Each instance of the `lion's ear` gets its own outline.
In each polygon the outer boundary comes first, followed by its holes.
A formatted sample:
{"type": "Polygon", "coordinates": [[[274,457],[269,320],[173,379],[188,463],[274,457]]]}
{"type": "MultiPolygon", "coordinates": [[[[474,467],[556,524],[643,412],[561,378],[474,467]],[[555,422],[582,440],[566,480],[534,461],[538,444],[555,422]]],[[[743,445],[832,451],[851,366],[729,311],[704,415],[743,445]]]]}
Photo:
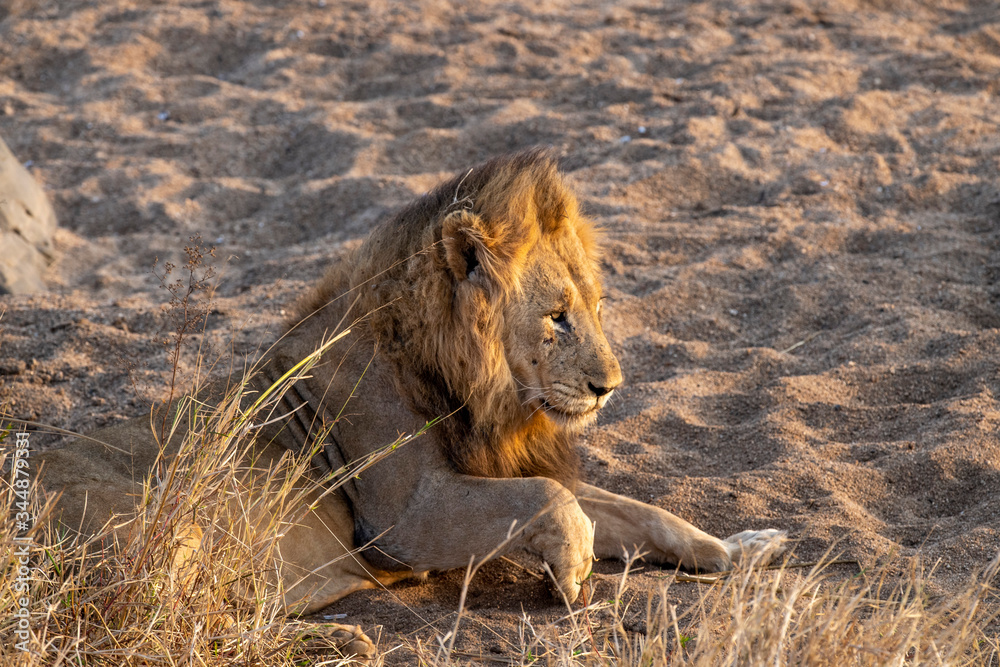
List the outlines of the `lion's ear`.
{"type": "Polygon", "coordinates": [[[444,220],[442,231],[442,238],[446,263],[455,280],[459,282],[466,280],[481,281],[485,285],[488,279],[484,272],[492,263],[492,256],[488,247],[487,237],[482,220],[478,215],[464,210],[451,213],[444,220]]]}

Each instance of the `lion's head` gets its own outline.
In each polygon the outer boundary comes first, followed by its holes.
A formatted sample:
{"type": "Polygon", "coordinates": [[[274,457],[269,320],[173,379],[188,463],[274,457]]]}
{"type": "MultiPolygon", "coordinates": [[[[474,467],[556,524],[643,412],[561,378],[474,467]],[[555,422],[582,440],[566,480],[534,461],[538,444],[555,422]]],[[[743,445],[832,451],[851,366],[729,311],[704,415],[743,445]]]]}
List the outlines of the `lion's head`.
{"type": "MultiPolygon", "coordinates": [[[[593,420],[622,379],[620,368],[604,334],[600,314],[602,294],[594,226],[580,215],[575,198],[565,186],[552,159],[542,151],[500,158],[481,167],[474,186],[460,182],[440,226],[441,247],[436,251],[437,267],[453,303],[457,327],[444,339],[439,337],[438,360],[459,355],[448,376],[454,386],[471,381],[464,393],[467,400],[485,399],[482,409],[497,413],[503,395],[517,398],[510,420],[523,423],[540,414],[562,427],[579,428],[593,420]],[[464,333],[468,346],[455,346],[464,333]],[[479,357],[478,368],[466,363],[479,357]]],[[[476,168],[463,177],[468,181],[478,174],[476,168]]]]}
{"type": "Polygon", "coordinates": [[[521,279],[521,294],[504,308],[504,350],[524,411],[540,411],[559,425],[572,429],[580,428],[593,420],[622,380],[620,368],[603,332],[601,314],[602,290],[598,272],[575,231],[573,221],[565,221],[562,230],[541,237],[529,255],[521,279]]]}
{"type": "Polygon", "coordinates": [[[397,387],[414,411],[428,418],[451,415],[438,432],[458,470],[489,476],[539,475],[572,477],[574,450],[566,434],[592,421],[623,377],[602,329],[599,251],[594,225],[579,213],[576,199],[563,182],[553,159],[543,150],[502,156],[455,177],[404,209],[375,229],[351,262],[352,276],[328,280],[307,306],[307,312],[335,297],[347,280],[356,300],[354,313],[366,313],[380,353],[396,367],[397,387]]]}

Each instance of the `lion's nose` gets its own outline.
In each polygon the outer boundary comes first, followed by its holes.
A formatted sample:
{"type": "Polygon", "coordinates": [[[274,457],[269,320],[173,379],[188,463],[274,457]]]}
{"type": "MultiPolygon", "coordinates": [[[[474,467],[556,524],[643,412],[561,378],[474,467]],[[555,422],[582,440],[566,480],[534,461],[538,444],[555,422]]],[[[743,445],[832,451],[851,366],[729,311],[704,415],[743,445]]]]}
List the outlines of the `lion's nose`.
{"type": "Polygon", "coordinates": [[[588,387],[597,397],[601,397],[613,391],[617,387],[613,386],[609,387],[599,386],[595,386],[592,382],[588,382],[588,387]]]}

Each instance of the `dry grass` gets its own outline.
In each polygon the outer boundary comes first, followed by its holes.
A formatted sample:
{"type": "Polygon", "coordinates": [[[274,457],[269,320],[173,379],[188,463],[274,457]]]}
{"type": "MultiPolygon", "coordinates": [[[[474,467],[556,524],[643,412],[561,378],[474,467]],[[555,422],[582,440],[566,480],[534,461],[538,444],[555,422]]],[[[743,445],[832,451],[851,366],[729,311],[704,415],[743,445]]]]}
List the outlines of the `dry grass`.
{"type": "MultiPolygon", "coordinates": [[[[283,615],[276,552],[277,539],[308,505],[301,498],[318,484],[305,474],[311,456],[287,456],[266,465],[252,457],[253,425],[267,419],[278,397],[319,359],[319,350],[263,394],[246,399],[244,385],[211,410],[192,399],[181,400],[168,436],[176,437],[181,419],[190,425],[176,458],[159,466],[159,475],[146,481],[136,516],[115,517],[93,538],[73,539],[47,519],[52,503],[32,494],[29,513],[36,519],[29,533],[19,531],[13,520],[21,499],[6,472],[0,492],[0,545],[0,656],[4,664],[45,665],[288,665],[344,663],[319,625],[298,622],[283,615]],[[30,590],[19,590],[18,538],[31,537],[30,590]],[[20,600],[27,599],[30,654],[17,650],[20,600]],[[201,529],[207,539],[199,540],[191,531],[201,529]]],[[[9,468],[13,447],[3,447],[0,462],[9,468]]],[[[6,445],[15,439],[8,426],[6,445]]]]}
{"type": "Polygon", "coordinates": [[[820,563],[804,573],[786,568],[773,571],[750,568],[720,581],[683,620],[675,620],[665,586],[656,610],[650,617],[650,638],[635,656],[638,663],[707,665],[728,664],[809,665],[996,665],[998,645],[996,638],[985,631],[997,619],[996,592],[992,587],[1000,562],[995,560],[963,590],[950,597],[931,595],[929,585],[934,572],[922,569],[919,560],[911,560],[908,569],[900,574],[889,564],[872,573],[863,572],[847,579],[835,577],[826,563],[820,563]]]}
{"type": "Polygon", "coordinates": [[[999,608],[995,584],[1000,566],[1000,555],[961,590],[949,597],[928,592],[934,571],[922,568],[916,558],[903,573],[888,565],[852,576],[834,572],[830,558],[803,570],[786,565],[767,570],[752,563],[722,576],[706,577],[699,601],[681,612],[671,591],[676,578],[667,575],[658,593],[649,598],[645,612],[647,626],[644,634],[625,631],[622,603],[628,584],[628,566],[620,578],[616,598],[569,610],[560,621],[536,628],[526,616],[521,623],[521,653],[504,659],[449,652],[443,637],[436,649],[417,642],[408,646],[424,664],[442,666],[470,660],[517,665],[630,665],[649,667],[673,665],[800,665],[840,667],[858,665],[1000,665],[1000,640],[997,635],[999,608]]]}

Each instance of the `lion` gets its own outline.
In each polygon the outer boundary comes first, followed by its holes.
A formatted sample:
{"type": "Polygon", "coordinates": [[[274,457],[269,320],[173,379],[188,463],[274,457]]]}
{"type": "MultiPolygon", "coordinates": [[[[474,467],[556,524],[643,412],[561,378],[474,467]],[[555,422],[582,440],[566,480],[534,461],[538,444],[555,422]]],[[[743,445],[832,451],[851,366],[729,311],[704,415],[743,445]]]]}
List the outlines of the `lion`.
{"type": "MultiPolygon", "coordinates": [[[[468,566],[470,559],[522,547],[549,563],[559,592],[570,602],[576,600],[596,558],[622,558],[624,551],[641,550],[646,561],[704,571],[726,570],[752,550],[774,549],[785,537],[779,530],[746,531],[725,539],[715,538],[665,510],[597,488],[580,479],[574,436],[594,420],[623,381],[622,371],[603,331],[599,231],[582,213],[551,155],[542,149],[501,156],[458,175],[384,220],[349,257],[332,265],[317,287],[297,304],[287,332],[266,356],[257,386],[271,384],[346,321],[352,325],[318,365],[283,396],[279,419],[257,437],[265,457],[278,458],[285,449],[299,453],[318,431],[325,437],[311,465],[321,478],[438,419],[431,428],[330,493],[314,499],[312,510],[280,539],[279,550],[289,572],[284,602],[289,612],[312,613],[353,592],[424,573],[468,566]],[[336,418],[347,403],[349,417],[336,418]]],[[[114,512],[129,512],[138,471],[148,471],[158,452],[147,417],[91,434],[116,450],[84,440],[43,456],[50,486],[61,489],[62,521],[85,530],[114,512]]],[[[344,634],[362,654],[371,648],[358,629],[345,625],[344,634]]]]}

